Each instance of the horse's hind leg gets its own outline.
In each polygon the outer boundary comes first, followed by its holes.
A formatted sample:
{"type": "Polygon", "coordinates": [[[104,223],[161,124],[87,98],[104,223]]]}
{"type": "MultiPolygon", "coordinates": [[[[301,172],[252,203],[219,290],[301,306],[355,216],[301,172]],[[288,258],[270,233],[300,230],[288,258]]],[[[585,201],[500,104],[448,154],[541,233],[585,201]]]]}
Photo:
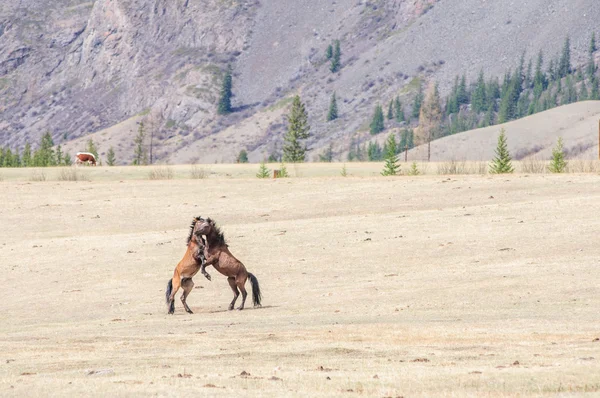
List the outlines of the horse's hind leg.
{"type": "Polygon", "coordinates": [[[229,310],[233,310],[235,303],[240,294],[236,285],[235,277],[228,277],[228,281],[232,290],[234,294],[234,297],[229,307],[229,310]]]}
{"type": "Polygon", "coordinates": [[[244,308],[245,303],[247,295],[247,292],[245,288],[245,284],[247,279],[247,277],[240,278],[239,274],[237,278],[236,277],[236,282],[237,286],[241,292],[242,296],[242,301],[241,305],[236,309],[241,310],[245,309],[244,308]]]}
{"type": "Polygon", "coordinates": [[[190,313],[191,314],[193,313],[191,309],[189,307],[186,302],[187,297],[193,288],[194,284],[191,278],[186,278],[182,279],[181,284],[183,291],[181,298],[182,303],[186,312],[190,313]]]}
{"type": "Polygon", "coordinates": [[[178,273],[176,272],[172,280],[172,288],[168,304],[169,309],[168,313],[173,315],[175,306],[174,305],[174,301],[176,292],[178,291],[181,285],[181,280],[178,273]]]}

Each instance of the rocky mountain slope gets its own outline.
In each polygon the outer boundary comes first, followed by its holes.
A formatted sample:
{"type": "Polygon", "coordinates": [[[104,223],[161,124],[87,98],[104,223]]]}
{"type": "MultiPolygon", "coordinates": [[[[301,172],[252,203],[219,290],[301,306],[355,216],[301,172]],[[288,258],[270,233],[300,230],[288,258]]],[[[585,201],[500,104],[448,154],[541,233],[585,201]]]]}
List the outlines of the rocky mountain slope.
{"type": "Polygon", "coordinates": [[[144,121],[147,132],[153,134],[154,159],[171,162],[232,162],[240,149],[247,149],[253,162],[280,148],[285,126],[284,116],[289,96],[299,93],[307,104],[313,135],[309,143],[311,160],[332,142],[337,155],[347,150],[350,139],[367,140],[366,127],[376,102],[385,104],[398,94],[408,107],[419,83],[434,79],[446,93],[457,74],[465,73],[471,81],[483,67],[488,75],[500,75],[516,65],[523,51],[533,58],[540,49],[553,58],[559,52],[566,35],[571,37],[574,64],[585,63],[589,38],[600,19],[600,9],[594,0],[530,0],[526,2],[497,2],[474,0],[396,0],[390,1],[244,0],[6,0],[0,6],[0,145],[22,146],[26,140],[35,142],[44,131],[51,131],[56,143],[63,143],[71,150],[81,150],[90,133],[103,152],[113,145],[121,162],[130,162],[137,122],[144,121]],[[235,113],[228,116],[215,115],[220,80],[228,65],[233,71],[235,113]],[[332,75],[324,56],[326,46],[338,38],[342,46],[342,71],[332,75]],[[324,122],[330,95],[337,92],[341,118],[333,122],[324,122]]]}

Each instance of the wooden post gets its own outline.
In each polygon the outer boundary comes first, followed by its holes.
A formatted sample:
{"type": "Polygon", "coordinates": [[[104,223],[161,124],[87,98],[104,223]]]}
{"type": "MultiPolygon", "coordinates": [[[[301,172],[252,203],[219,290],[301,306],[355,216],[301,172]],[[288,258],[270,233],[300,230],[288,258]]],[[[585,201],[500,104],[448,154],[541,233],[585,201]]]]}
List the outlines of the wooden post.
{"type": "Polygon", "coordinates": [[[277,169],[276,169],[274,170],[273,171],[273,178],[280,178],[281,175],[281,171],[277,169]]]}
{"type": "Polygon", "coordinates": [[[405,164],[407,161],[408,149],[408,145],[405,145],[405,164]]]}

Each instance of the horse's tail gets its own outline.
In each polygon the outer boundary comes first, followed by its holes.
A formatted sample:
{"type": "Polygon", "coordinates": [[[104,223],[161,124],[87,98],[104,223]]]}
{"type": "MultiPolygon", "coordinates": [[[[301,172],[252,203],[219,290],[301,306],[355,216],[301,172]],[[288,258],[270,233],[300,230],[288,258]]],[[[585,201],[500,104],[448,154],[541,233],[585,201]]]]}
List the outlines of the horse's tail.
{"type": "Polygon", "coordinates": [[[169,304],[170,294],[171,296],[173,286],[172,281],[172,279],[171,278],[168,282],[165,294],[166,298],[166,303],[169,304]]]}
{"type": "Polygon", "coordinates": [[[248,276],[252,285],[253,301],[254,306],[261,306],[261,294],[259,284],[257,279],[252,273],[248,273],[248,276]]]}

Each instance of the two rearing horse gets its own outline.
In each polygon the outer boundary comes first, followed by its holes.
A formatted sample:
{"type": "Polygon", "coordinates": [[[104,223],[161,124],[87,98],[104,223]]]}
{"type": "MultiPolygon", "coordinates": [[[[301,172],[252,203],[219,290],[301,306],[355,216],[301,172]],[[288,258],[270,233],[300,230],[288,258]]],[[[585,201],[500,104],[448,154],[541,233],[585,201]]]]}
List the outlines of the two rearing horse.
{"type": "Polygon", "coordinates": [[[194,284],[192,279],[199,271],[210,281],[210,276],[205,270],[206,265],[212,265],[217,271],[226,276],[235,296],[229,306],[229,310],[233,309],[241,291],[243,301],[237,310],[243,310],[247,295],[245,287],[246,281],[250,279],[252,289],[254,306],[261,306],[261,294],[258,281],[255,276],[247,271],[243,263],[234,257],[229,250],[223,234],[211,218],[195,217],[192,222],[187,242],[187,250],[175,269],[173,277],[167,284],[166,299],[170,314],[174,314],[174,303],[175,295],[179,288],[183,289],[181,300],[186,312],[193,313],[186,302],[187,297],[193,288],[194,284]]]}

